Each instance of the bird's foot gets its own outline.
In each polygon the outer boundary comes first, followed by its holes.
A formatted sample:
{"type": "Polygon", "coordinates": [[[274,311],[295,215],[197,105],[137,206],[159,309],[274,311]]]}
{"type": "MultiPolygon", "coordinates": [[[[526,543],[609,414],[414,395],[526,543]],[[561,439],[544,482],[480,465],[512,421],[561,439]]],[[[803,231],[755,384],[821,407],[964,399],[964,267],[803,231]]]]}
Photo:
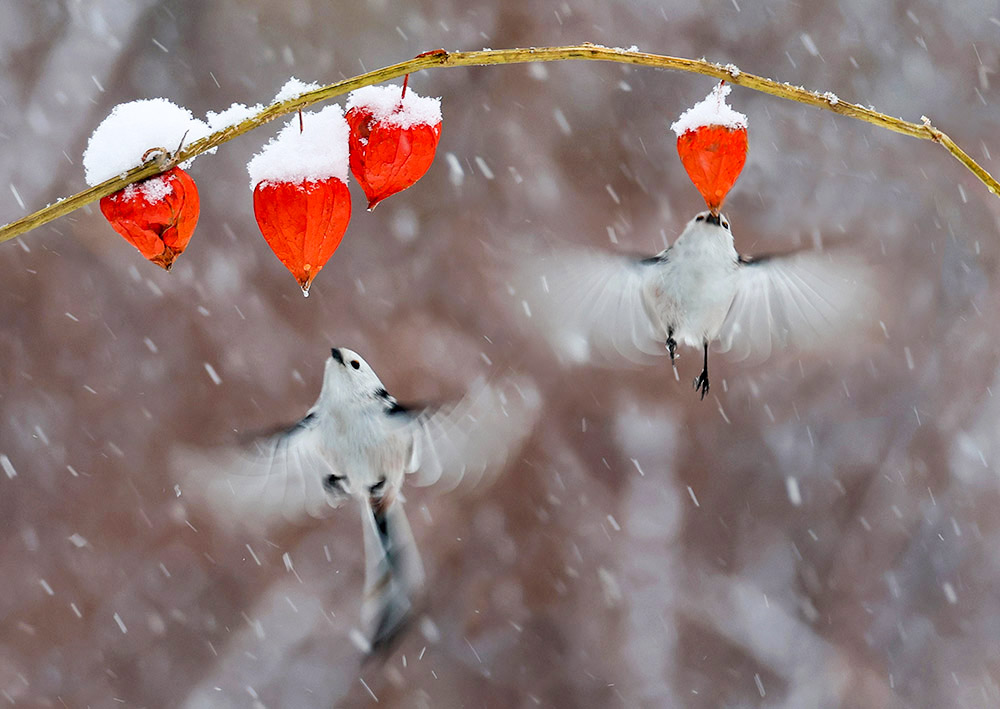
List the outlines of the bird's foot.
{"type": "Polygon", "coordinates": [[[693,386],[696,391],[701,390],[701,399],[702,401],[709,390],[709,380],[707,370],[703,370],[694,381],[693,386]]]}

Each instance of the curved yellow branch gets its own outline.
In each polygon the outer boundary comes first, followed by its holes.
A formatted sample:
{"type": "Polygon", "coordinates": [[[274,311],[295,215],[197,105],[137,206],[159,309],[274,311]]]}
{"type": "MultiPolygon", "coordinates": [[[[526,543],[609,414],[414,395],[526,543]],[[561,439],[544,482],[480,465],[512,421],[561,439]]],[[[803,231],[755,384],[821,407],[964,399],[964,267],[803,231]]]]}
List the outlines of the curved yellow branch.
{"type": "Polygon", "coordinates": [[[1000,183],[945,134],[924,118],[920,124],[908,122],[840,99],[829,93],[822,94],[741,71],[732,65],[724,66],[703,60],[694,60],[629,50],[610,48],[585,43],[575,46],[506,49],[448,53],[443,50],[427,52],[409,60],[385,67],[319,88],[286,101],[270,105],[246,120],[205,137],[179,152],[167,163],[153,161],[46,207],[0,228],[0,244],[122,189],[129,184],[155,175],[279,117],[365,86],[377,84],[422,70],[441,67],[481,66],[569,60],[606,61],[690,72],[725,80],[733,84],[870,123],[898,133],[935,142],[941,145],[988,187],[991,193],[1000,195],[1000,183]]]}

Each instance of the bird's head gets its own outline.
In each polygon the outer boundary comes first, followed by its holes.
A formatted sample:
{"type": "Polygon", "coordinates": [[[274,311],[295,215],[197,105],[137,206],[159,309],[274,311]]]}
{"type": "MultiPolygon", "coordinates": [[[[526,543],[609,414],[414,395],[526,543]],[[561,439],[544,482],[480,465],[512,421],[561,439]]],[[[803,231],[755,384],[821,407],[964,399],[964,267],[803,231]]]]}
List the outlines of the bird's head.
{"type": "Polygon", "coordinates": [[[688,223],[687,228],[690,229],[698,226],[719,227],[729,231],[730,227],[728,219],[720,212],[704,211],[699,213],[692,219],[688,223]]]}
{"type": "Polygon", "coordinates": [[[333,401],[340,401],[371,398],[384,389],[383,384],[367,362],[353,350],[334,347],[331,351],[331,355],[326,361],[323,386],[323,396],[333,401]]]}

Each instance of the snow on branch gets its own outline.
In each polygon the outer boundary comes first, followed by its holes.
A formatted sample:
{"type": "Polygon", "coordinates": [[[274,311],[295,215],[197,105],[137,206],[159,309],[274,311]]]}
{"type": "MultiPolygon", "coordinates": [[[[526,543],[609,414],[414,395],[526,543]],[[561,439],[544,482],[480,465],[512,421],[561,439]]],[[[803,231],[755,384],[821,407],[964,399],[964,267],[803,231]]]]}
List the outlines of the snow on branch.
{"type": "Polygon", "coordinates": [[[713,77],[740,86],[870,123],[891,131],[940,144],[988,187],[991,194],[1000,195],[1000,183],[944,133],[935,127],[924,117],[919,125],[840,99],[830,92],[820,93],[744,72],[735,66],[641,52],[634,49],[611,48],[585,43],[575,46],[448,52],[442,49],[424,53],[414,58],[302,93],[290,92],[291,97],[284,100],[281,93],[275,102],[233,124],[224,127],[184,147],[166,159],[153,159],[143,165],[48,206],[0,228],[0,243],[30,231],[77,209],[118,191],[135,182],[154,176],[281,116],[366,86],[371,86],[426,69],[574,60],[608,61],[695,73],[713,77]]]}

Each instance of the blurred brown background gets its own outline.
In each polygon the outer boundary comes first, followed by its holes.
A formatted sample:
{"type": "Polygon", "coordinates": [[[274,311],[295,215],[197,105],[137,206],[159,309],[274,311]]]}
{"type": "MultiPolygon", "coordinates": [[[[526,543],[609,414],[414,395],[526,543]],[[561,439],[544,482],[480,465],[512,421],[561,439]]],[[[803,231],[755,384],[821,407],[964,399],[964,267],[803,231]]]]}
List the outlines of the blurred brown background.
{"type": "MultiPolygon", "coordinates": [[[[307,301],[257,233],[244,165],[276,127],[265,127],[197,160],[191,171],[201,190],[203,215],[191,245],[169,275],[147,263],[89,208],[0,248],[0,699],[18,706],[315,707],[374,703],[365,683],[383,706],[586,707],[994,707],[1000,704],[1000,485],[997,478],[1000,202],[939,147],[736,87],[730,103],[750,116],[750,157],[726,208],[741,251],[773,251],[819,238],[854,238],[880,267],[882,332],[859,346],[749,367],[715,358],[712,394],[701,403],[690,387],[699,359],[686,350],[677,383],[667,365],[639,371],[560,370],[510,306],[499,265],[514,250],[543,239],[653,253],[702,205],[677,159],[669,123],[713,86],[706,77],[591,63],[434,70],[410,78],[417,92],[443,96],[444,126],[437,161],[423,181],[368,214],[356,183],[352,226],[307,301]],[[492,488],[460,494],[411,493],[411,517],[430,577],[425,617],[384,665],[364,664],[348,636],[361,606],[361,538],[354,510],[262,538],[227,532],[179,498],[167,459],[180,446],[205,446],[297,417],[313,402],[330,344],[358,349],[402,401],[455,396],[477,375],[515,370],[536,378],[545,398],[541,422],[525,450],[492,488]]],[[[267,102],[290,75],[326,83],[439,47],[461,49],[592,42],[719,61],[918,121],[923,113],[997,173],[1000,16],[994,3],[976,0],[801,3],[751,0],[497,3],[459,0],[320,2],[99,0],[0,5],[0,220],[11,220],[84,187],[80,156],[90,132],[118,101],[163,95],[201,115],[236,102],[267,102]]]]}

